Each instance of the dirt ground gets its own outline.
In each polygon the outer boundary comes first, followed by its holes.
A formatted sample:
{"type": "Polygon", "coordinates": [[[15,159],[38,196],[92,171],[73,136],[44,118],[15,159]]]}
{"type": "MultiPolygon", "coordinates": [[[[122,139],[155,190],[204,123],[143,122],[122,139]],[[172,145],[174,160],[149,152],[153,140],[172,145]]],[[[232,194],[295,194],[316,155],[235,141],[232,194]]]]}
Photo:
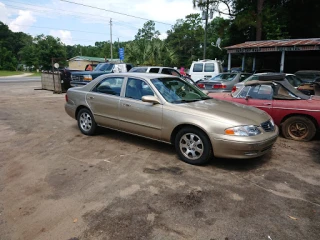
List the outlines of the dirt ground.
{"type": "Polygon", "coordinates": [[[178,240],[183,239],[218,240],[233,240],[264,239],[268,240],[299,239],[318,240],[320,235],[320,137],[311,142],[295,142],[279,137],[271,152],[261,158],[249,160],[216,159],[206,166],[197,167],[180,162],[172,146],[109,130],[103,130],[99,135],[92,137],[82,135],[77,127],[76,121],[70,118],[64,111],[64,95],[35,89],[41,87],[39,82],[1,83],[0,88],[0,235],[0,240],[54,240],[107,239],[114,240],[133,239],[178,240]]]}

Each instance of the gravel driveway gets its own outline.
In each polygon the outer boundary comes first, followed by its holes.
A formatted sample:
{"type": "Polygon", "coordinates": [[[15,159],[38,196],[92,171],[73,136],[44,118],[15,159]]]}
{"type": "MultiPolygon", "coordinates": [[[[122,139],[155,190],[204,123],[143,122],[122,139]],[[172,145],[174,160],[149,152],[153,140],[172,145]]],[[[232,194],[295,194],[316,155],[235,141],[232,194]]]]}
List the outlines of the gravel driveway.
{"type": "Polygon", "coordinates": [[[0,154],[0,240],[47,240],[108,239],[112,240],[137,239],[173,239],[236,240],[261,239],[272,240],[299,239],[318,240],[320,235],[320,137],[311,142],[297,142],[279,138],[271,153],[257,159],[245,160],[216,159],[206,166],[199,167],[186,164],[178,160],[174,148],[169,145],[109,130],[102,130],[99,135],[92,137],[82,135],[78,129],[76,122],[64,112],[64,96],[47,91],[33,90],[40,87],[40,82],[0,83],[0,154]]]}

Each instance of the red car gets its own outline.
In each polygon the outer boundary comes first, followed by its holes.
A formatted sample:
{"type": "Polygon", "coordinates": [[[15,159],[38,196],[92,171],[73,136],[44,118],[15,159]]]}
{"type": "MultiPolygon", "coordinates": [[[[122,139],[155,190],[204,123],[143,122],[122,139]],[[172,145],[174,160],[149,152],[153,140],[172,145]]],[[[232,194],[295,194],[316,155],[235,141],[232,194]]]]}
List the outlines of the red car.
{"type": "Polygon", "coordinates": [[[271,74],[267,76],[265,75],[256,81],[248,81],[242,88],[238,89],[233,93],[209,93],[208,96],[218,99],[239,103],[256,107],[267,112],[273,119],[275,124],[279,126],[285,138],[301,141],[309,141],[315,136],[316,132],[320,127],[320,96],[308,96],[295,89],[285,78],[285,74],[282,74],[283,79],[280,74],[271,74]]]}

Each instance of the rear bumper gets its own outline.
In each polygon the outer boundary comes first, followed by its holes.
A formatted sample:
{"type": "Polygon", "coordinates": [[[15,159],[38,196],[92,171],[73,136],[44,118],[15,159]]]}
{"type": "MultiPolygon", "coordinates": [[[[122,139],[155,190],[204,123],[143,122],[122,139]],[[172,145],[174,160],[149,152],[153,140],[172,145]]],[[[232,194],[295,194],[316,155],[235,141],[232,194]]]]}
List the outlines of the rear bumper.
{"type": "Polygon", "coordinates": [[[72,105],[68,103],[66,103],[65,106],[65,110],[68,115],[73,118],[76,119],[75,112],[76,114],[76,110],[75,105],[72,105]]]}
{"type": "Polygon", "coordinates": [[[272,147],[276,141],[279,134],[278,127],[276,130],[269,138],[262,141],[255,141],[245,142],[235,141],[224,139],[213,139],[213,149],[215,157],[227,158],[231,158],[246,159],[258,157],[263,155],[270,151],[272,147]]]}

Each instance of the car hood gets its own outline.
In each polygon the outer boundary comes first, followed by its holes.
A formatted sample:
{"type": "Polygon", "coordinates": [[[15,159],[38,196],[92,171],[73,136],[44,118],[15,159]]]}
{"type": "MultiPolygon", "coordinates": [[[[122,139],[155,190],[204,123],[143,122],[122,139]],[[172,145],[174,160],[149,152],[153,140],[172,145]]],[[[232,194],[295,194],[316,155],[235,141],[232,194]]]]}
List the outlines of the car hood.
{"type": "Polygon", "coordinates": [[[96,74],[100,75],[110,73],[112,72],[98,71],[80,71],[82,72],[76,72],[71,74],[74,75],[98,75],[96,74]]]}
{"type": "Polygon", "coordinates": [[[231,126],[246,125],[259,125],[263,122],[268,121],[271,117],[267,113],[259,109],[241,104],[219,100],[213,99],[206,100],[180,104],[176,104],[177,108],[181,111],[200,116],[211,118],[215,121],[224,122],[231,126]]]}

